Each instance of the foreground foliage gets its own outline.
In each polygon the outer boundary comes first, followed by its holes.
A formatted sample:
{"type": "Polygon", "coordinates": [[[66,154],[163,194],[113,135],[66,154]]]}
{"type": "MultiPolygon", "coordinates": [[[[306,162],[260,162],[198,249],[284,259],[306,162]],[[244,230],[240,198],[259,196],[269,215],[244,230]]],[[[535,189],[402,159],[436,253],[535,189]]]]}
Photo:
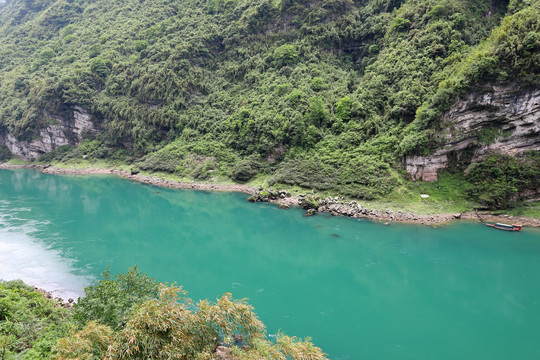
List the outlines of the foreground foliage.
{"type": "Polygon", "coordinates": [[[302,340],[278,334],[274,341],[268,341],[264,326],[246,300],[234,300],[231,294],[226,293],[215,302],[203,300],[195,304],[181,287],[159,284],[134,267],[125,274],[112,276],[108,269],[103,273],[102,280],[96,285],[85,289],[86,296],[80,299],[73,311],[59,308],[52,302],[19,281],[0,284],[0,359],[31,359],[54,358],[59,360],[72,359],[254,359],[325,359],[324,354],[307,339],[302,340]]]}
{"type": "Polygon", "coordinates": [[[265,339],[264,326],[255,315],[252,307],[243,300],[232,300],[231,295],[226,294],[214,303],[205,300],[194,305],[181,288],[173,286],[169,287],[162,286],[159,298],[146,301],[134,309],[125,326],[114,333],[110,327],[91,321],[81,330],[61,340],[58,345],[58,359],[90,359],[95,358],[116,359],[215,359],[218,347],[235,358],[242,359],[324,359],[322,352],[307,341],[299,341],[280,334],[274,345],[265,339]]]}
{"type": "Polygon", "coordinates": [[[6,282],[0,281],[0,359],[18,358],[23,359],[49,359],[53,353],[53,348],[60,337],[68,335],[69,331],[69,319],[72,313],[67,309],[61,308],[54,300],[46,299],[42,294],[35,291],[33,287],[26,285],[20,280],[6,282]]]}

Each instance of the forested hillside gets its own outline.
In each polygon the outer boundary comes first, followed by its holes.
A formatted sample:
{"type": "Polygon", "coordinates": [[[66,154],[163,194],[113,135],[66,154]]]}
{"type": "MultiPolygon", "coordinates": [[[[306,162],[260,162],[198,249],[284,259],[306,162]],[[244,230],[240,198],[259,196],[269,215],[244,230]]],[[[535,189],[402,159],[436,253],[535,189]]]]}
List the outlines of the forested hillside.
{"type": "MultiPolygon", "coordinates": [[[[62,119],[73,119],[74,109],[88,111],[94,130],[82,131],[82,143],[76,150],[66,145],[44,159],[77,157],[119,159],[145,170],[169,172],[201,180],[223,176],[242,182],[262,173],[271,184],[286,184],[339,192],[350,197],[371,198],[384,195],[405,179],[404,160],[408,157],[433,153],[441,145],[442,117],[457,100],[489,84],[512,84],[517,91],[538,87],[540,63],[540,1],[532,0],[183,0],[8,0],[0,9],[0,133],[28,143],[44,134],[40,131],[62,119]]],[[[528,153],[526,163],[534,169],[538,157],[528,153]]],[[[68,142],[78,144],[81,139],[74,138],[68,142]]]]}

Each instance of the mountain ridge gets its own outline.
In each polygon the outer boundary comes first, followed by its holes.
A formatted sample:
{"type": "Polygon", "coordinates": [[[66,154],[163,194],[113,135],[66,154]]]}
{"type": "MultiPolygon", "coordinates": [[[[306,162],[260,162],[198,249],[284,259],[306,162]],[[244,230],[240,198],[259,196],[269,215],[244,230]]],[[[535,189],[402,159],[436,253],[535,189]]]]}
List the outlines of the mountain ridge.
{"type": "MultiPolygon", "coordinates": [[[[41,132],[58,122],[68,124],[62,145],[79,145],[68,157],[120,159],[148,171],[164,171],[203,180],[219,175],[241,182],[263,175],[272,183],[295,185],[362,198],[384,196],[401,184],[408,159],[435,153],[444,145],[439,134],[447,124],[442,120],[455,102],[489,83],[503,83],[512,80],[523,95],[539,80],[540,54],[538,1],[414,0],[262,1],[241,0],[191,1],[162,0],[155,2],[126,0],[112,3],[101,0],[11,0],[0,9],[0,36],[5,40],[2,49],[6,55],[0,64],[0,141],[6,145],[7,134],[24,145],[43,138],[41,132]],[[70,134],[76,107],[88,112],[92,126],[85,132],[70,134]]],[[[51,147],[38,149],[28,159],[55,148],[51,147]]]]}

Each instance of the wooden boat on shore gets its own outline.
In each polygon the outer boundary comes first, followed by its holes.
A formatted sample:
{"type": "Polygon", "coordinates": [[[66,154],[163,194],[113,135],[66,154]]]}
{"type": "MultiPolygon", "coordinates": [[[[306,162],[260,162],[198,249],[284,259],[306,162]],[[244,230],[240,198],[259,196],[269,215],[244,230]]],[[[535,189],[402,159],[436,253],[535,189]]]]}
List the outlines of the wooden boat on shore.
{"type": "Polygon", "coordinates": [[[511,231],[521,231],[522,227],[521,225],[512,224],[512,225],[500,223],[497,223],[493,224],[488,224],[486,225],[500,230],[511,231]]]}

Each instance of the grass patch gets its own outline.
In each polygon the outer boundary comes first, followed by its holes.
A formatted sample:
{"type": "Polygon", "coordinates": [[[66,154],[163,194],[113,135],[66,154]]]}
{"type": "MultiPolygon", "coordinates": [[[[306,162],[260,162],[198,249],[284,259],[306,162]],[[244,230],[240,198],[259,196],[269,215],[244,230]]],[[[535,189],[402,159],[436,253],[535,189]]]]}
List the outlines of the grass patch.
{"type": "Polygon", "coordinates": [[[532,218],[536,219],[540,219],[540,201],[536,201],[534,202],[525,202],[517,203],[506,209],[494,212],[494,214],[506,214],[512,216],[523,216],[532,218]]]}
{"type": "Polygon", "coordinates": [[[7,164],[16,165],[26,165],[30,164],[30,162],[26,160],[17,158],[11,158],[8,162],[7,160],[7,164]]]}
{"type": "MultiPolygon", "coordinates": [[[[366,207],[383,211],[388,209],[397,210],[419,214],[457,213],[471,211],[479,206],[479,204],[466,198],[464,190],[468,183],[462,174],[453,174],[442,172],[437,182],[415,182],[404,180],[389,194],[372,200],[358,199],[349,196],[345,196],[345,201],[354,200],[366,207]],[[424,199],[419,196],[426,193],[430,197],[424,199]]],[[[257,176],[246,184],[255,187],[271,188],[275,190],[285,189],[294,195],[311,193],[311,189],[295,185],[293,186],[280,183],[276,183],[270,186],[268,180],[271,176],[257,176]]],[[[327,191],[315,191],[315,194],[323,198],[330,196],[333,197],[344,195],[336,191],[329,190],[327,191]]]]}
{"type": "Polygon", "coordinates": [[[48,162],[46,163],[58,168],[67,169],[86,169],[90,168],[99,169],[110,169],[127,170],[131,168],[131,166],[127,164],[121,162],[99,159],[83,159],[78,158],[74,159],[71,159],[67,161],[48,162]]]}
{"type": "Polygon", "coordinates": [[[371,201],[370,205],[378,209],[389,208],[421,214],[450,213],[464,212],[473,210],[478,204],[466,198],[464,190],[467,183],[464,177],[460,174],[453,174],[441,172],[437,182],[406,182],[387,196],[371,201]],[[421,198],[421,194],[429,195],[429,198],[421,198]]]}

